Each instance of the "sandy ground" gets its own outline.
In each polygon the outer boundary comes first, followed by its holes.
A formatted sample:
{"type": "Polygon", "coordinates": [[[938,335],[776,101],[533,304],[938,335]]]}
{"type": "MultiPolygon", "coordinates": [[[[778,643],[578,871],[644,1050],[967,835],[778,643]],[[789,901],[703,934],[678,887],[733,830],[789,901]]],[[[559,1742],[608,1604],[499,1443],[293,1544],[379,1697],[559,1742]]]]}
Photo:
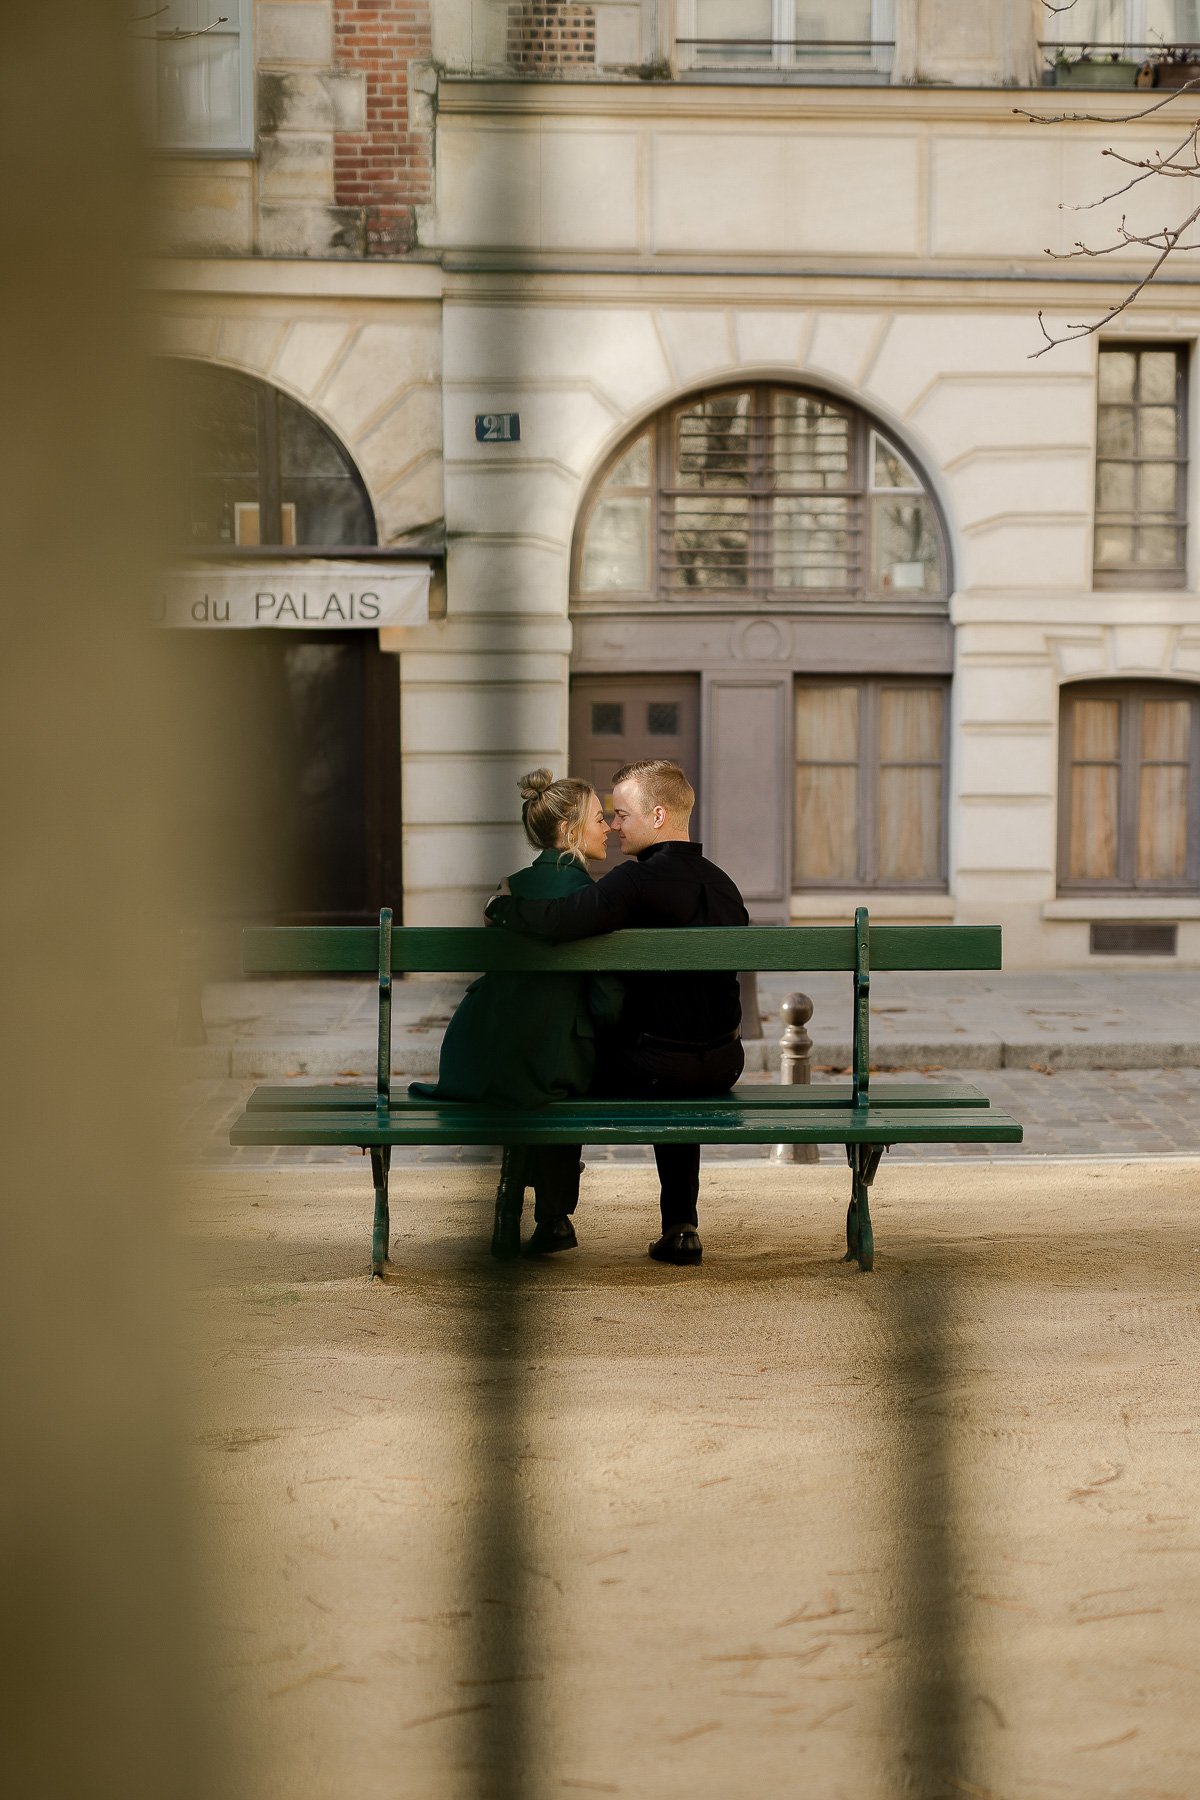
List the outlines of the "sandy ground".
{"type": "Polygon", "coordinates": [[[713,1167],[705,1181],[702,1270],[664,1270],[644,1257],[655,1214],[650,1170],[589,1170],[579,1220],[582,1249],[546,1263],[498,1266],[487,1256],[490,1174],[459,1168],[403,1170],[393,1201],[393,1272],[385,1284],[365,1280],[370,1198],[366,1168],[207,1174],[193,1193],[201,1416],[195,1452],[220,1623],[216,1681],[250,1757],[254,1800],[534,1800],[604,1793],[650,1800],[751,1796],[1190,1800],[1200,1793],[1200,1539],[1196,1407],[1200,1162],[883,1167],[875,1189],[877,1271],[866,1277],[838,1261],[847,1177],[833,1168],[713,1167]]]}

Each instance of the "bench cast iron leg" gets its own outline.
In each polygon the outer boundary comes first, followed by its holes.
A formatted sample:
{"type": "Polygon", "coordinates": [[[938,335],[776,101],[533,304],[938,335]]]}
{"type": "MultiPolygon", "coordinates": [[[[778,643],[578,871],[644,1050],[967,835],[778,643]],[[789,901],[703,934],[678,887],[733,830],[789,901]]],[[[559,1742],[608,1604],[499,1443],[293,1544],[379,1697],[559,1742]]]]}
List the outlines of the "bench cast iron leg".
{"type": "Polygon", "coordinates": [[[384,1264],[389,1264],[390,1221],[388,1192],[391,1146],[371,1146],[370,1151],[375,1199],[372,1241],[372,1278],[384,1276],[384,1264]]]}
{"type": "Polygon", "coordinates": [[[873,1232],[869,1209],[868,1189],[873,1181],[884,1146],[862,1144],[846,1145],[847,1158],[852,1170],[852,1195],[847,1214],[847,1251],[843,1261],[856,1261],[864,1273],[873,1269],[873,1232]]]}
{"type": "Polygon", "coordinates": [[[526,1184],[527,1153],[523,1146],[508,1145],[503,1147],[501,1169],[496,1199],[493,1235],[490,1248],[493,1256],[502,1260],[514,1259],[521,1250],[521,1220],[526,1184]]]}

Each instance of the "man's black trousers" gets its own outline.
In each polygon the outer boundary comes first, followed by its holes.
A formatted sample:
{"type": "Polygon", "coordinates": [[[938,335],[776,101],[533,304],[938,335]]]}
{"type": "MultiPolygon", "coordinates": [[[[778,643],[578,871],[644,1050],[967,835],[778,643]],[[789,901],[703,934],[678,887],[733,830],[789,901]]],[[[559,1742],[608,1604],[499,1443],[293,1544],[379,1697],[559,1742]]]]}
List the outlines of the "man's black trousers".
{"type": "MultiPolygon", "coordinates": [[[[592,1093],[614,1097],[663,1099],[716,1097],[729,1091],[742,1073],[745,1053],[737,1037],[706,1047],[676,1044],[644,1034],[632,1043],[611,1039],[601,1040],[592,1093]]],[[[660,1206],[664,1234],[687,1224],[696,1227],[700,1161],[700,1144],[654,1144],[654,1152],[660,1183],[660,1206]]]]}

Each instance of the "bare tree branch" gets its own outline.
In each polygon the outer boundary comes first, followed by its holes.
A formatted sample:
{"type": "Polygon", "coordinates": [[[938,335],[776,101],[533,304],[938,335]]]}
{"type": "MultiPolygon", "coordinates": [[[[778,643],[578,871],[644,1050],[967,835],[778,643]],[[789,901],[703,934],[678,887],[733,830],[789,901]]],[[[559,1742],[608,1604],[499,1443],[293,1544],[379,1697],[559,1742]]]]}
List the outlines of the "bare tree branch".
{"type": "Polygon", "coordinates": [[[1045,124],[1058,124],[1087,122],[1112,125],[1139,122],[1175,102],[1179,96],[1200,85],[1200,75],[1168,92],[1161,100],[1130,115],[1097,115],[1075,112],[1048,115],[1035,113],[1023,108],[1013,108],[1014,114],[1025,118],[1031,122],[1045,124]]]}
{"type": "MultiPolygon", "coordinates": [[[[1150,266],[1121,299],[1098,319],[1070,324],[1063,335],[1056,336],[1047,328],[1042,310],[1037,315],[1044,343],[1029,356],[1035,359],[1061,344],[1099,333],[1138,299],[1172,255],[1200,249],[1200,243],[1183,243],[1184,236],[1200,217],[1200,203],[1177,224],[1141,233],[1130,230],[1125,213],[1119,218],[1116,241],[1095,247],[1076,239],[1073,249],[1062,252],[1047,249],[1046,254],[1056,260],[1099,259],[1136,246],[1155,253],[1150,266]]],[[[1083,211],[1105,206],[1155,178],[1200,180],[1200,119],[1168,153],[1156,150],[1146,157],[1131,156],[1109,145],[1100,153],[1134,172],[1132,178],[1092,201],[1077,203],[1059,202],[1059,211],[1083,211]]],[[[1158,100],[1125,115],[1109,116],[1078,112],[1043,114],[1016,107],[1013,112],[1034,124],[1065,125],[1082,123],[1133,124],[1146,120],[1200,86],[1200,72],[1158,100]]],[[[1071,11],[1077,0],[1041,0],[1046,12],[1056,15],[1071,11]]],[[[1177,50],[1176,59],[1187,64],[1191,56],[1177,50]]]]}
{"type": "MultiPolygon", "coordinates": [[[[203,28],[188,30],[178,27],[168,30],[146,33],[131,31],[128,34],[130,38],[156,42],[177,42],[201,37],[210,33],[229,21],[227,15],[222,15],[203,28]]],[[[135,24],[156,17],[169,10],[169,5],[165,5],[152,12],[131,20],[129,24],[135,24]]]]}
{"type": "MultiPolygon", "coordinates": [[[[1200,218],[1200,203],[1174,230],[1164,228],[1163,233],[1142,237],[1125,232],[1124,241],[1152,245],[1152,239],[1166,240],[1158,258],[1126,295],[1099,320],[1070,324],[1065,335],[1054,338],[1046,328],[1043,311],[1038,312],[1038,324],[1046,341],[1037,351],[1030,353],[1030,360],[1035,359],[1058,345],[1095,334],[1128,308],[1154,279],[1167,259],[1177,249],[1179,237],[1200,218]]],[[[1103,251],[1091,251],[1080,245],[1079,251],[1068,254],[1105,255],[1122,245],[1114,245],[1103,251]]],[[[1184,246],[1183,248],[1200,248],[1200,246],[1184,246]]],[[[1124,233],[1124,220],[1120,226],[1124,233]]]]}

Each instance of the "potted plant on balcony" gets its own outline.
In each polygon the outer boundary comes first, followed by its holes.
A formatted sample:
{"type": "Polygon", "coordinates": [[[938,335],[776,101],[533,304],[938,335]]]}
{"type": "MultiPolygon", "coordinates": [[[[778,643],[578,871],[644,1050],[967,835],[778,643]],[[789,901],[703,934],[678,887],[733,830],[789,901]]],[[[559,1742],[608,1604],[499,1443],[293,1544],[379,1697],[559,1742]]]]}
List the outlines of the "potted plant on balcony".
{"type": "Polygon", "coordinates": [[[1154,85],[1162,88],[1177,89],[1200,77],[1200,53],[1194,45],[1183,45],[1172,47],[1164,47],[1151,58],[1154,71],[1154,85]]]}
{"type": "Polygon", "coordinates": [[[1054,64],[1054,84],[1060,86],[1098,88],[1133,88],[1139,65],[1136,61],[1123,55],[1121,49],[1093,53],[1083,44],[1078,57],[1069,58],[1063,49],[1059,51],[1054,64]]]}

